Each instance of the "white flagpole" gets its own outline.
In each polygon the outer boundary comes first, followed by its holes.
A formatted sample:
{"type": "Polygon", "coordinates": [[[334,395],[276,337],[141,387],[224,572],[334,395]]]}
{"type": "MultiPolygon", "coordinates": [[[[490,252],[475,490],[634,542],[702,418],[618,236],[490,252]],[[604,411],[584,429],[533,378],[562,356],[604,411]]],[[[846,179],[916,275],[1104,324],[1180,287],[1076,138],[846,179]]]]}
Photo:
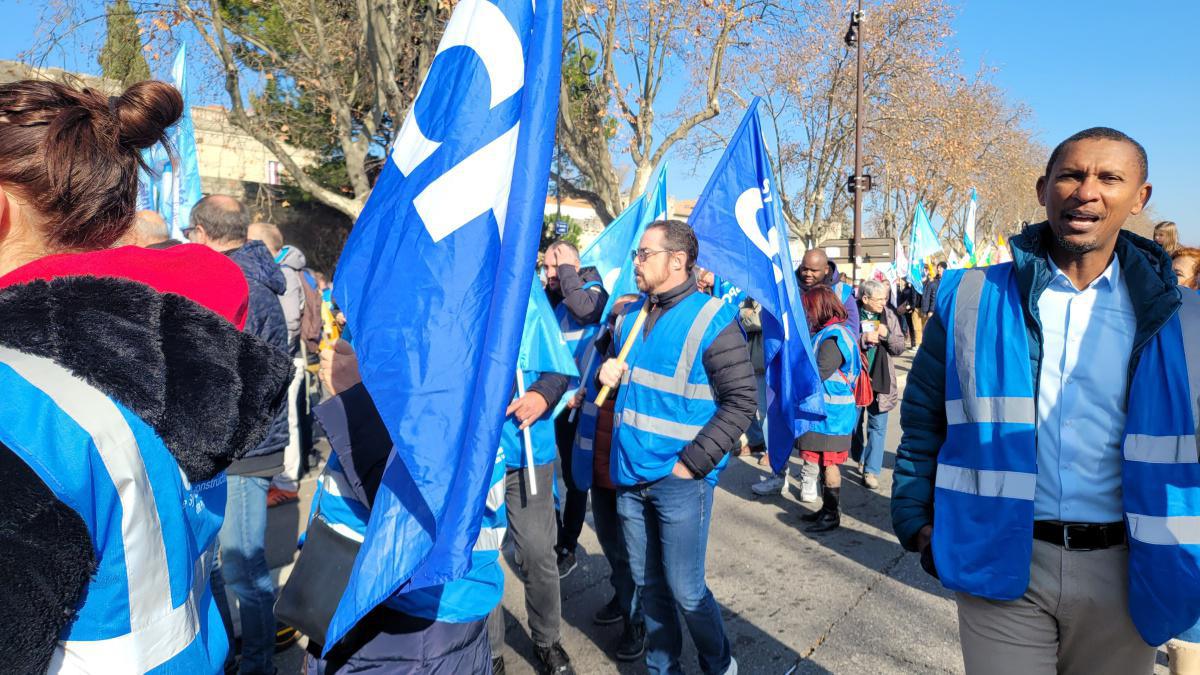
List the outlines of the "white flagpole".
{"type": "MultiPolygon", "coordinates": [[[[533,452],[531,437],[531,431],[529,427],[525,427],[522,431],[524,440],[527,475],[531,496],[537,496],[537,491],[533,452]]],[[[524,397],[526,391],[521,370],[517,368],[516,375],[518,394],[518,398],[524,397]]]]}

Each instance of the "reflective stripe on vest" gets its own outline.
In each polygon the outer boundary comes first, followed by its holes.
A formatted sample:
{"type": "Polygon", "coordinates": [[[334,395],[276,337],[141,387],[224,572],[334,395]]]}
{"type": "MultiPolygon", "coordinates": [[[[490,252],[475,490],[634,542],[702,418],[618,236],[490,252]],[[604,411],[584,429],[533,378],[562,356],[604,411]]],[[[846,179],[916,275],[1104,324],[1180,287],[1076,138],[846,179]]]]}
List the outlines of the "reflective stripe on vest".
{"type": "Polygon", "coordinates": [[[1200,464],[1198,460],[1200,410],[1200,296],[1181,288],[1182,303],[1179,311],[1145,344],[1131,382],[1125,432],[1122,494],[1129,536],[1129,590],[1131,619],[1148,644],[1158,644],[1200,625],[1200,510],[1200,464]]]}
{"type": "Polygon", "coordinates": [[[669,375],[658,373],[636,366],[628,370],[623,377],[622,386],[632,382],[653,389],[690,399],[714,400],[710,384],[693,384],[689,382],[691,371],[699,356],[703,338],[717,312],[722,308],[720,303],[707,302],[700,310],[688,331],[680,356],[673,374],[669,375]]]}
{"type": "Polygon", "coordinates": [[[53,361],[0,346],[0,362],[12,370],[16,377],[0,375],[7,395],[33,402],[22,421],[8,416],[0,439],[35,469],[56,495],[83,517],[96,545],[99,569],[90,581],[82,602],[53,655],[49,672],[146,672],[169,663],[182,672],[203,671],[211,666],[206,644],[196,639],[200,629],[197,601],[205,592],[208,577],[198,568],[209,541],[196,542],[203,550],[187,551],[188,532],[172,531],[169,548],[158,503],[164,500],[163,515],[171,518],[171,527],[199,532],[193,518],[216,518],[197,497],[194,509],[182,507],[196,496],[167,450],[144,422],[129,419],[110,398],[53,361]],[[36,439],[58,447],[36,447],[21,423],[54,425],[40,433],[53,433],[53,439],[36,439]],[[177,606],[173,600],[171,578],[172,560],[180,574],[186,574],[186,594],[177,606]],[[93,485],[97,473],[88,464],[89,443],[112,485],[93,485]],[[108,634],[127,606],[128,631],[110,637],[81,639],[83,635],[108,634]],[[102,509],[96,499],[111,487],[120,509],[102,509]],[[118,585],[128,592],[123,602],[110,605],[105,600],[118,585]],[[111,518],[119,513],[119,522],[92,521],[93,517],[111,518]],[[33,400],[32,388],[46,397],[33,400]]]}
{"type": "Polygon", "coordinates": [[[692,442],[704,425],[690,425],[676,422],[652,416],[632,410],[626,409],[621,411],[620,422],[628,427],[685,442],[692,442]]]}
{"type": "MultiPolygon", "coordinates": [[[[577,322],[571,314],[564,300],[554,308],[554,313],[563,336],[576,361],[576,365],[582,370],[584,366],[583,360],[599,328],[597,324],[584,325],[577,322]]],[[[594,283],[584,287],[600,286],[594,283]]]]}
{"type": "Polygon", "coordinates": [[[826,409],[826,418],[813,424],[810,429],[812,432],[829,436],[843,436],[852,433],[858,418],[858,414],[854,394],[854,384],[861,368],[859,351],[855,340],[844,324],[836,324],[824,327],[812,337],[814,351],[827,339],[835,340],[843,359],[843,364],[822,382],[823,398],[826,409]]]}
{"type": "Polygon", "coordinates": [[[935,562],[945,587],[990,599],[1011,600],[1021,596],[1028,586],[1036,482],[1035,409],[1028,343],[1011,264],[947,272],[941,283],[936,314],[947,323],[945,388],[946,440],[939,452],[934,495],[934,539],[945,544],[934,547],[935,562]],[[980,523],[988,523],[987,536],[980,533],[980,523]]]}
{"type": "MultiPolygon", "coordinates": [[[[669,473],[683,448],[692,441],[717,410],[708,377],[702,366],[704,351],[727,325],[736,319],[737,308],[709,296],[694,292],[657,317],[652,330],[632,334],[632,321],[625,321],[626,315],[639,312],[647,299],[630,304],[618,319],[615,347],[618,351],[629,340],[634,341],[615,404],[612,454],[610,458],[614,483],[627,485],[656,480],[669,473]]],[[[715,481],[715,471],[708,480],[715,481]]]]}
{"type": "MultiPolygon", "coordinates": [[[[944,584],[950,589],[998,600],[1012,600],[1026,592],[1032,548],[1033,503],[1037,484],[1035,406],[1026,326],[1012,263],[981,269],[948,271],[940,287],[938,315],[947,321],[947,437],[938,457],[934,518],[934,558],[944,584]]],[[[1129,388],[1123,444],[1123,501],[1129,537],[1129,612],[1136,627],[1147,644],[1158,645],[1200,623],[1200,483],[1198,424],[1200,413],[1200,297],[1184,292],[1182,307],[1143,346],[1129,388]]]]}

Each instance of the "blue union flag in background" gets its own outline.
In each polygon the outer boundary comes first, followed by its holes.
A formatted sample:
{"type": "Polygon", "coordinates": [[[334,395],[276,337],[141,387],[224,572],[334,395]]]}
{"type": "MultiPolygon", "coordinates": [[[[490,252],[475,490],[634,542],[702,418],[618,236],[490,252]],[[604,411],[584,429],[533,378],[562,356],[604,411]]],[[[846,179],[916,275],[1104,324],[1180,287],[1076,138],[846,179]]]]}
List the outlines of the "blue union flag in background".
{"type": "Polygon", "coordinates": [[[542,221],[557,112],[561,56],[561,0],[460,0],[447,25],[436,56],[375,187],[347,243],[337,267],[334,297],[347,316],[364,379],[395,444],[373,507],[370,522],[348,586],[330,626],[327,650],[370,610],[398,591],[435,586],[462,576],[468,570],[499,443],[505,408],[510,403],[542,221]]]}
{"type": "Polygon", "coordinates": [[[765,435],[772,467],[777,471],[785,468],[794,439],[806,431],[810,423],[824,418],[823,390],[812,352],[809,332],[791,262],[787,234],[758,117],[755,98],[701,194],[688,221],[701,244],[697,263],[727,281],[761,304],[767,403],[765,435]]]}

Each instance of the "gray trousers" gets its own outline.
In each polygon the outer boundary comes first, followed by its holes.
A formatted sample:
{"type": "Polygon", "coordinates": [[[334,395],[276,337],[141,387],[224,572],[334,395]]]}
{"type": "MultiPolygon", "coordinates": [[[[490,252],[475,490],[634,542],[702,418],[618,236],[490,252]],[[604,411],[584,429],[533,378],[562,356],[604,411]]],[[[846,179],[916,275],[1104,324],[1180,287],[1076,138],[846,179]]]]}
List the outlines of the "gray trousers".
{"type": "Polygon", "coordinates": [[[1128,548],[1123,546],[1094,551],[1068,551],[1050,543],[1034,540],[1030,585],[1023,597],[1013,601],[992,601],[958,592],[957,599],[961,643],[967,675],[1057,675],[1150,675],[1154,670],[1156,649],[1146,644],[1135,629],[1128,611],[1128,548]]]}
{"type": "MultiPolygon", "coordinates": [[[[538,646],[549,647],[560,640],[561,603],[560,587],[555,546],[557,535],[557,526],[553,495],[554,467],[552,463],[535,467],[537,495],[529,495],[525,470],[509,470],[505,477],[507,525],[507,536],[512,545],[519,575],[525,586],[525,601],[532,641],[538,646]]],[[[493,656],[501,656],[505,641],[505,627],[501,605],[497,605],[488,618],[488,630],[493,656]]]]}

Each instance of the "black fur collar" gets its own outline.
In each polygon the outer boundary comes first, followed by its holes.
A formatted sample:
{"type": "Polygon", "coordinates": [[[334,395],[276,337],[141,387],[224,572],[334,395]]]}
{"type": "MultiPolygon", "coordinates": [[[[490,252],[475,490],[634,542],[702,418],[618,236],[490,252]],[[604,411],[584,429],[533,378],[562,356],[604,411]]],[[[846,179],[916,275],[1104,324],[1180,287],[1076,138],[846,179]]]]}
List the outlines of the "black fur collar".
{"type": "Polygon", "coordinates": [[[0,345],[52,359],[131,410],[155,429],[193,483],[209,479],[262,441],[276,412],[283,405],[293,366],[289,358],[253,336],[239,331],[221,316],[180,295],[160,293],[144,284],[123,279],[77,276],[28,283],[0,290],[0,345]]]}

